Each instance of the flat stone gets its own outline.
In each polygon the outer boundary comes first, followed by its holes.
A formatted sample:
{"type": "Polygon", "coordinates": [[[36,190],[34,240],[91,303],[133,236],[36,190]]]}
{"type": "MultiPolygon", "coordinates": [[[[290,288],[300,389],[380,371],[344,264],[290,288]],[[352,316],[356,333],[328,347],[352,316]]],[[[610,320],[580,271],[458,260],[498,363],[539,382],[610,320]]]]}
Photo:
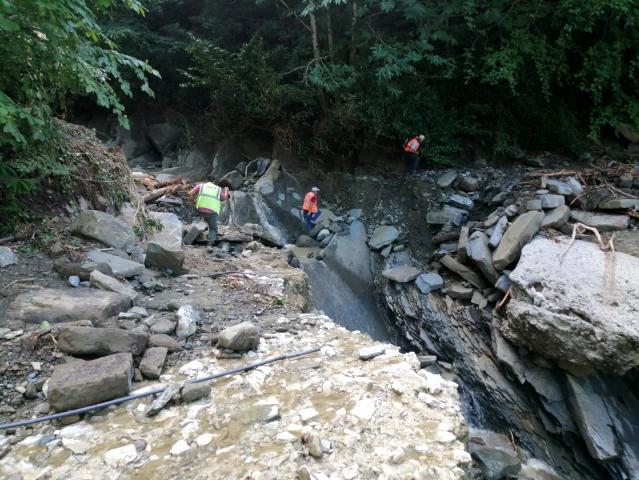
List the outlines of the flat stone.
{"type": "Polygon", "coordinates": [[[244,322],[225,329],[220,333],[218,340],[218,347],[225,348],[236,351],[247,351],[255,348],[259,345],[260,339],[256,326],[250,322],[244,322]]]}
{"type": "Polygon", "coordinates": [[[415,284],[422,294],[426,294],[431,292],[442,288],[444,283],[442,277],[436,273],[424,273],[419,275],[418,275],[415,281],[415,284]]]}
{"type": "Polygon", "coordinates": [[[138,297],[137,292],[122,282],[115,279],[96,270],[94,270],[90,276],[91,285],[102,290],[113,292],[127,296],[133,303],[138,297]]]}
{"type": "Polygon", "coordinates": [[[439,177],[437,181],[437,185],[441,188],[448,188],[454,183],[458,176],[457,172],[447,172],[439,177]]]}
{"type": "Polygon", "coordinates": [[[105,263],[100,263],[91,261],[87,261],[79,263],[70,262],[66,257],[60,257],[54,261],[54,269],[60,276],[62,278],[66,280],[71,276],[78,276],[83,281],[88,281],[90,277],[90,273],[95,270],[97,270],[107,275],[113,275],[113,271],[109,265],[105,263]]]}
{"type": "Polygon", "coordinates": [[[82,235],[89,238],[97,240],[108,246],[115,248],[122,248],[135,242],[135,235],[133,229],[125,222],[107,213],[95,210],[88,210],[79,213],[70,228],[73,233],[82,235]]]}
{"type": "Polygon", "coordinates": [[[91,405],[129,394],[133,369],[131,353],[120,353],[82,363],[74,362],[57,365],[48,383],[47,401],[54,410],[59,412],[91,405]]]}
{"type": "Polygon", "coordinates": [[[521,463],[517,457],[501,449],[485,448],[480,448],[473,451],[471,455],[474,460],[478,463],[485,480],[501,480],[517,474],[521,468],[521,463]]]}
{"type": "Polygon", "coordinates": [[[311,407],[301,409],[298,413],[303,423],[309,423],[311,422],[319,419],[319,412],[313,408],[311,407]]]}
{"type": "Polygon", "coordinates": [[[176,328],[176,322],[170,320],[166,318],[162,318],[156,321],[151,324],[149,328],[152,334],[164,334],[168,335],[173,333],[176,328]]]}
{"type": "Polygon", "coordinates": [[[573,190],[570,185],[557,180],[551,179],[547,179],[547,189],[551,192],[555,194],[566,196],[573,194],[573,190]]]}
{"type": "Polygon", "coordinates": [[[540,199],[531,199],[526,202],[526,209],[529,211],[537,210],[542,210],[542,203],[540,199]]]}
{"type": "Polygon", "coordinates": [[[168,350],[166,347],[150,347],[152,348],[147,348],[139,365],[139,370],[145,378],[156,379],[160,376],[165,362],[168,350]]]}
{"type": "Polygon", "coordinates": [[[599,214],[578,210],[572,210],[570,213],[570,218],[576,222],[582,223],[588,226],[595,228],[601,232],[605,231],[624,230],[628,228],[629,222],[629,217],[626,215],[617,215],[599,214]]]}
{"type": "Polygon", "coordinates": [[[543,209],[551,209],[556,208],[565,204],[565,197],[561,195],[549,194],[543,194],[545,195],[540,195],[539,200],[541,201],[541,205],[543,209]]]}
{"type": "Polygon", "coordinates": [[[487,283],[480,275],[464,266],[448,255],[446,255],[440,259],[440,263],[444,266],[458,275],[476,287],[482,289],[488,287],[487,283]]]}
{"type": "Polygon", "coordinates": [[[205,397],[209,396],[211,392],[211,388],[208,383],[204,382],[200,382],[198,383],[188,383],[182,388],[181,392],[182,400],[187,403],[195,401],[205,397]]]}
{"type": "Polygon", "coordinates": [[[463,286],[458,284],[453,284],[455,285],[450,286],[445,289],[444,293],[452,298],[460,300],[471,300],[474,292],[473,288],[463,286]]]}
{"type": "Polygon", "coordinates": [[[493,232],[490,234],[490,238],[488,244],[492,248],[496,248],[500,243],[504,233],[508,224],[508,220],[506,216],[500,218],[498,222],[495,224],[493,232]]]}
{"type": "Polygon", "coordinates": [[[159,212],[150,212],[151,218],[162,225],[162,229],[154,232],[148,237],[145,264],[150,267],[166,268],[170,270],[174,273],[180,272],[184,261],[185,255],[182,240],[183,224],[175,214],[159,212]]]}
{"type": "Polygon", "coordinates": [[[475,291],[472,296],[471,299],[471,303],[475,305],[479,308],[482,309],[486,307],[488,303],[487,299],[479,292],[475,291]]]}
{"type": "Polygon", "coordinates": [[[122,258],[118,256],[112,255],[96,250],[90,250],[86,256],[97,263],[101,263],[109,265],[114,276],[124,278],[130,278],[142,274],[144,270],[144,265],[133,261],[122,258]]]}
{"type": "Polygon", "coordinates": [[[524,245],[526,245],[538,231],[544,218],[543,212],[530,211],[517,218],[506,232],[493,255],[493,265],[498,270],[502,270],[517,259],[524,245]]]}
{"type": "Polygon", "coordinates": [[[44,321],[51,323],[71,322],[81,320],[88,320],[98,322],[102,321],[131,307],[131,299],[123,294],[91,289],[42,289],[20,294],[11,302],[5,314],[6,321],[11,324],[12,322],[38,324],[44,321]]]}
{"type": "Polygon", "coordinates": [[[389,226],[382,226],[375,229],[371,238],[368,243],[371,249],[375,250],[379,250],[388,245],[392,244],[399,236],[399,231],[395,227],[389,226]]]}
{"type": "Polygon", "coordinates": [[[482,231],[476,231],[470,236],[467,247],[468,256],[482,273],[491,283],[491,284],[495,282],[499,275],[493,265],[492,253],[489,247],[489,239],[482,231]]]}
{"type": "Polygon", "coordinates": [[[8,247],[4,246],[0,246],[0,268],[3,268],[18,263],[18,259],[14,252],[8,247]]]}
{"type": "Polygon", "coordinates": [[[598,206],[599,209],[605,210],[628,209],[639,208],[639,199],[629,198],[613,198],[601,202],[598,206]]]}
{"type": "Polygon", "coordinates": [[[166,347],[169,353],[173,353],[182,350],[181,344],[175,339],[165,334],[155,334],[150,336],[148,342],[148,347],[166,347]]]}
{"type": "Polygon", "coordinates": [[[567,223],[570,217],[570,209],[567,205],[563,205],[547,212],[546,213],[541,225],[541,228],[558,228],[567,223]]]}
{"type": "Polygon", "coordinates": [[[422,271],[412,266],[403,266],[395,267],[382,272],[383,277],[396,282],[401,283],[406,283],[411,281],[415,279],[422,271]]]}
{"type": "Polygon", "coordinates": [[[97,328],[89,327],[69,326],[61,329],[57,337],[58,348],[66,353],[74,355],[110,355],[116,353],[129,352],[135,355],[139,355],[143,353],[146,347],[148,340],[148,335],[140,332],[130,331],[117,328],[97,328]]]}
{"type": "Polygon", "coordinates": [[[472,199],[465,195],[459,194],[454,194],[446,201],[452,206],[466,210],[472,210],[474,207],[474,203],[472,199]]]}
{"type": "Polygon", "coordinates": [[[359,351],[359,358],[362,360],[369,360],[376,357],[385,354],[385,347],[382,345],[373,345],[375,346],[362,347],[359,351]]]}
{"type": "Polygon", "coordinates": [[[174,456],[178,456],[190,450],[190,447],[188,443],[184,440],[179,440],[179,441],[175,443],[172,447],[170,451],[170,454],[174,456]]]}
{"type": "Polygon", "coordinates": [[[533,350],[546,358],[578,366],[595,368],[600,371],[622,375],[639,364],[638,351],[628,345],[639,345],[639,318],[636,314],[639,309],[639,258],[619,252],[613,258],[609,252],[603,252],[596,243],[577,240],[568,248],[569,238],[558,241],[538,237],[525,247],[516,269],[510,274],[513,294],[500,327],[502,334],[514,344],[533,350]]]}

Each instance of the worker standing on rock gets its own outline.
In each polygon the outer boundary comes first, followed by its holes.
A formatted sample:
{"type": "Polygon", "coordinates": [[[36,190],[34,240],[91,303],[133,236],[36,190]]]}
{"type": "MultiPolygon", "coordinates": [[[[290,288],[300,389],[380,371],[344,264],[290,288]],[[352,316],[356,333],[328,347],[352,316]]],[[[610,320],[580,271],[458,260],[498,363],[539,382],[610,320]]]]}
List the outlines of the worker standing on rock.
{"type": "Polygon", "coordinates": [[[419,153],[422,145],[425,140],[425,135],[419,135],[417,136],[411,137],[406,140],[403,146],[402,156],[406,164],[406,176],[413,176],[416,172],[420,160],[419,153]]]}
{"type": "Polygon", "coordinates": [[[223,189],[219,186],[211,182],[199,183],[188,194],[192,198],[197,194],[196,205],[197,212],[207,221],[209,228],[208,243],[211,247],[217,239],[217,224],[218,218],[221,208],[221,202],[230,198],[230,194],[227,186],[223,189]]]}
{"type": "Polygon", "coordinates": [[[303,216],[306,222],[307,230],[310,232],[315,225],[315,221],[318,219],[321,214],[321,212],[318,207],[318,195],[320,189],[314,186],[305,196],[303,206],[302,208],[303,216]]]}

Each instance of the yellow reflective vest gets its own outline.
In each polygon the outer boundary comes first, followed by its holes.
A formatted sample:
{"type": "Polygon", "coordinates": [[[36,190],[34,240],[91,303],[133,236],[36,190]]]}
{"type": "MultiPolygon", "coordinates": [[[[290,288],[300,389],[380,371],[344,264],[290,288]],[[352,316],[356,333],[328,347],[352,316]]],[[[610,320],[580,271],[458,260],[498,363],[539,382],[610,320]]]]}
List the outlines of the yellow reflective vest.
{"type": "Polygon", "coordinates": [[[203,208],[211,210],[219,214],[221,207],[221,187],[209,182],[202,184],[196,202],[196,209],[200,209],[203,208]]]}

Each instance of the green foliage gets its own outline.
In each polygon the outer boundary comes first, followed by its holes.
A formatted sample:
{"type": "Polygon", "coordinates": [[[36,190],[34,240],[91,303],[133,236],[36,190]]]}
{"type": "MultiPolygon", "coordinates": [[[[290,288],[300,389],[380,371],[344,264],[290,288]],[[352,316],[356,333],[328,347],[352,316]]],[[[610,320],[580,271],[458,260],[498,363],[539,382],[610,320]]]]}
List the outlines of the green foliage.
{"type": "Polygon", "coordinates": [[[147,238],[147,236],[155,232],[163,231],[164,225],[160,222],[151,217],[147,216],[143,216],[143,217],[139,224],[133,227],[135,234],[142,239],[147,238]]]}
{"type": "Polygon", "coordinates": [[[73,170],[73,165],[61,161],[56,145],[59,137],[52,119],[54,115],[65,110],[65,102],[71,95],[90,96],[98,106],[112,110],[123,126],[128,125],[121,96],[131,96],[133,92],[132,82],[139,84],[141,91],[152,95],[146,76],[158,74],[147,63],[117,51],[116,46],[104,33],[98,21],[98,15],[106,15],[113,6],[120,5],[141,15],[144,10],[136,0],[100,0],[93,2],[82,0],[0,0],[0,56],[2,63],[0,75],[0,202],[3,217],[22,210],[20,203],[24,198],[35,193],[44,180],[68,179],[73,170]]]}

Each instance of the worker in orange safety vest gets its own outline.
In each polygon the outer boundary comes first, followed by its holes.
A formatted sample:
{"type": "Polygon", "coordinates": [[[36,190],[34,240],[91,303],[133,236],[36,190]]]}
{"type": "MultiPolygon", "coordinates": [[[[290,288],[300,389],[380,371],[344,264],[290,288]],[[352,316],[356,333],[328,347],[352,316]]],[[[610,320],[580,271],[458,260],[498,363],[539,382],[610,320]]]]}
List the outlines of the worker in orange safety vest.
{"type": "Polygon", "coordinates": [[[421,147],[425,139],[425,135],[419,135],[417,136],[411,137],[404,142],[402,156],[406,164],[406,174],[411,176],[415,174],[419,163],[419,155],[421,147]]]}
{"type": "Polygon", "coordinates": [[[304,202],[302,208],[303,216],[306,222],[307,230],[310,232],[315,225],[315,221],[318,219],[321,214],[321,212],[318,207],[318,193],[320,192],[320,188],[314,187],[305,195],[304,202]]]}

